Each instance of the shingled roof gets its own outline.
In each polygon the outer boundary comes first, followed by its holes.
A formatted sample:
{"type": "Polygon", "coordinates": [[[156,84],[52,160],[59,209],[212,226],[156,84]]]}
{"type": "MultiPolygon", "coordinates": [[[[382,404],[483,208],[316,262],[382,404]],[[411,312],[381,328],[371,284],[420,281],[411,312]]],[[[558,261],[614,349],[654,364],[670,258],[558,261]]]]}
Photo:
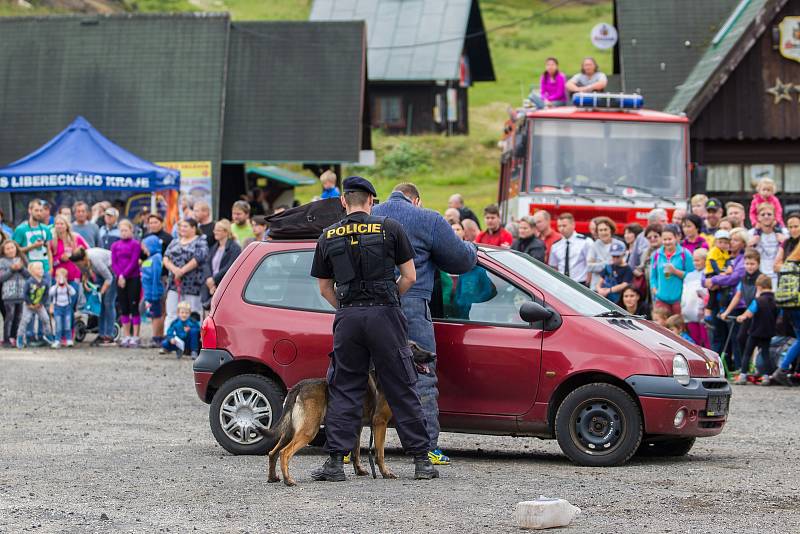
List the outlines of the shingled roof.
{"type": "Polygon", "coordinates": [[[619,45],[623,91],[642,93],[648,108],[663,109],[692,70],[710,44],[713,37],[740,0],[719,0],[709,1],[687,0],[616,0],[615,5],[617,23],[620,36],[619,45]]]}
{"type": "Polygon", "coordinates": [[[466,50],[470,63],[472,81],[491,81],[495,79],[482,19],[477,0],[315,0],[311,10],[310,20],[365,20],[367,25],[368,45],[368,76],[371,81],[417,81],[450,80],[459,79],[459,63],[462,51],[466,50]]]}
{"type": "Polygon", "coordinates": [[[667,105],[665,111],[672,113],[685,113],[694,120],[697,116],[725,82],[728,77],[766,29],[774,17],[788,0],[742,0],[729,14],[715,38],[698,61],[667,105]]]}

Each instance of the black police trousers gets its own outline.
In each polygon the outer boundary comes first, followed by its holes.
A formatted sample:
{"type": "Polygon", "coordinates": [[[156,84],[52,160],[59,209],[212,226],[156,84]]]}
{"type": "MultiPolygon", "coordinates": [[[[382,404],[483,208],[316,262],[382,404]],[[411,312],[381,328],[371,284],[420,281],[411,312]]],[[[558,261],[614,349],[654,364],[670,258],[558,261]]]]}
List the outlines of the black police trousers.
{"type": "Polygon", "coordinates": [[[400,307],[387,306],[346,307],[337,310],[334,325],[334,353],[328,372],[329,392],[325,423],[326,439],[326,450],[330,453],[348,454],[355,446],[362,422],[364,396],[367,388],[370,362],[374,364],[379,382],[392,411],[394,424],[406,454],[422,454],[427,452],[429,439],[420,400],[414,388],[417,378],[411,350],[408,346],[406,319],[400,307]]]}

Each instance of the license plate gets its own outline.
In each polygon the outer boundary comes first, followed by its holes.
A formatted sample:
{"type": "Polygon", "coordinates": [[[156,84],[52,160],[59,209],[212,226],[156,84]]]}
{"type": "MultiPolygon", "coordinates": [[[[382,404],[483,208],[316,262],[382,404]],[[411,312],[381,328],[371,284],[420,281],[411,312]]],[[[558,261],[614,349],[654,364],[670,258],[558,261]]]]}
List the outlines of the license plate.
{"type": "Polygon", "coordinates": [[[726,415],[728,409],[730,397],[729,395],[712,395],[707,398],[706,415],[709,416],[719,416],[726,415]]]}

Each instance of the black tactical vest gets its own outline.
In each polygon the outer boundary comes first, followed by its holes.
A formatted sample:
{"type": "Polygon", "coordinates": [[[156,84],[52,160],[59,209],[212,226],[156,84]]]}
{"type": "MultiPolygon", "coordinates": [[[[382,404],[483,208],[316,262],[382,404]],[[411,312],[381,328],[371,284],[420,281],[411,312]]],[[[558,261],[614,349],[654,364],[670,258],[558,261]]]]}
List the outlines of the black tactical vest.
{"type": "Polygon", "coordinates": [[[355,217],[349,216],[322,231],[326,241],[325,256],[333,266],[335,281],[335,291],[340,308],[356,306],[399,306],[400,302],[394,271],[394,260],[388,253],[386,240],[385,217],[368,216],[364,217],[355,217]]]}

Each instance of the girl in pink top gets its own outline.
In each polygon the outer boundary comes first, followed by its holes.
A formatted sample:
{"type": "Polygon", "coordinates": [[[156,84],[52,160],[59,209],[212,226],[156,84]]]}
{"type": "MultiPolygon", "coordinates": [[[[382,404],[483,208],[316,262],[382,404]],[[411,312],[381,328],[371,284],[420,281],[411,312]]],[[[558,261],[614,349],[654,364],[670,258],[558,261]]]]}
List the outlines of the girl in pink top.
{"type": "Polygon", "coordinates": [[[782,207],[780,202],[775,195],[775,182],[769,178],[763,178],[758,181],[756,189],[757,191],[753,196],[749,210],[749,218],[752,226],[755,227],[758,223],[758,206],[766,202],[771,204],[775,209],[775,219],[781,227],[786,227],[782,217],[782,207]]]}
{"type": "Polygon", "coordinates": [[[537,109],[542,109],[552,107],[564,106],[567,102],[566,87],[566,78],[564,74],[559,71],[559,65],[557,59],[551,57],[546,60],[545,70],[540,79],[540,90],[539,94],[532,91],[528,98],[533,102],[537,109]]]}

